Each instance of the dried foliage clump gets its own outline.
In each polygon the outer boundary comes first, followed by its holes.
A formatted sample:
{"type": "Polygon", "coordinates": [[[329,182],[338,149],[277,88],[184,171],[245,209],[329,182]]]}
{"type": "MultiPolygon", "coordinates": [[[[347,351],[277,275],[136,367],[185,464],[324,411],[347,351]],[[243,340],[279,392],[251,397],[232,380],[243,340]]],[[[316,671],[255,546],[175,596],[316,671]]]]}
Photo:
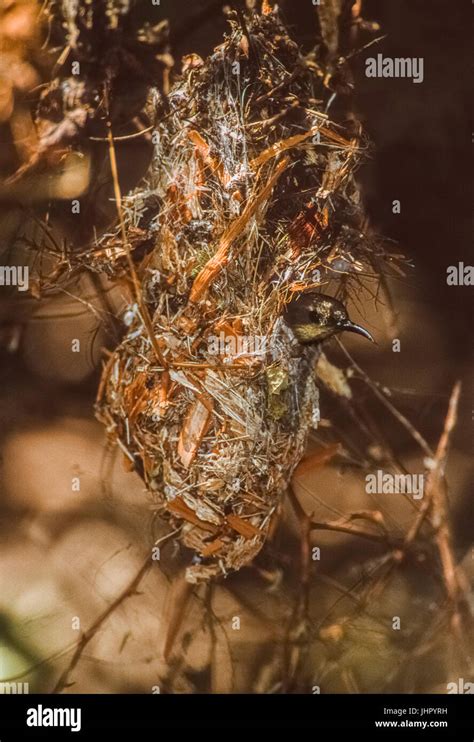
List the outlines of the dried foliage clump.
{"type": "Polygon", "coordinates": [[[154,27],[137,21],[135,5],[127,0],[100,0],[95,2],[64,0],[52,0],[46,7],[44,13],[48,27],[50,51],[58,49],[58,57],[55,63],[55,74],[41,97],[37,112],[37,125],[39,132],[39,143],[37,157],[53,148],[63,147],[79,142],[83,136],[104,135],[104,122],[112,122],[118,127],[130,122],[141,112],[151,83],[162,87],[166,72],[173,63],[167,49],[167,25],[166,20],[154,27]]]}
{"type": "Polygon", "coordinates": [[[151,83],[158,89],[166,88],[173,60],[168,51],[168,26],[165,20],[154,25],[144,20],[138,3],[133,0],[49,0],[43,3],[36,0],[11,0],[0,7],[0,128],[6,144],[0,159],[0,200],[19,205],[44,224],[43,232],[47,234],[57,219],[70,234],[67,247],[54,245],[46,238],[35,240],[35,252],[45,254],[48,267],[52,264],[58,275],[89,264],[76,256],[79,246],[110,224],[110,193],[105,192],[110,176],[107,143],[108,130],[113,126],[115,135],[141,135],[146,126],[143,110],[151,83]],[[81,198],[81,214],[89,224],[71,225],[71,199],[81,198]]]}
{"type": "Polygon", "coordinates": [[[231,33],[206,62],[194,55],[184,59],[183,75],[166,98],[155,93],[150,103],[156,123],[154,159],[145,183],[123,202],[121,235],[106,238],[109,249],[126,247],[131,268],[131,255],[147,254],[133,271],[135,299],[127,314],[128,334],[107,363],[98,397],[98,414],[134,469],[142,475],[156,508],[179,531],[181,542],[195,554],[186,579],[197,582],[241,568],[257,554],[273,526],[281,498],[304,451],[308,433],[318,419],[318,394],[314,365],[320,350],[304,351],[280,317],[286,304],[297,292],[336,280],[339,291],[344,294],[361,271],[369,272],[377,250],[361,232],[362,216],[354,174],[362,149],[352,123],[336,124],[328,116],[335,92],[327,87],[327,73],[315,62],[303,58],[274,11],[246,17],[230,14],[231,33]]]}
{"type": "MultiPolygon", "coordinates": [[[[101,323],[121,312],[104,294],[89,302],[89,281],[103,285],[94,272],[106,272],[122,298],[124,285],[131,289],[123,342],[109,357],[99,390],[97,412],[128,466],[143,477],[155,515],[153,560],[149,548],[149,509],[139,477],[122,475],[107,446],[97,476],[86,477],[80,511],[65,497],[62,472],[93,471],[103,436],[87,421],[80,436],[70,438],[69,420],[45,434],[65,441],[55,456],[42,455],[42,436],[21,437],[17,448],[34,454],[44,478],[27,487],[16,473],[26,468],[5,448],[15,491],[34,493],[25,510],[28,524],[38,496],[56,488],[61,506],[52,518],[40,511],[9,547],[16,561],[2,559],[7,585],[0,608],[0,630],[8,645],[17,646],[3,615],[15,617],[25,649],[17,677],[55,690],[149,692],[159,679],[161,692],[412,692],[443,692],[472,675],[472,614],[467,576],[472,570],[451,522],[446,466],[462,398],[460,383],[454,385],[438,445],[433,448],[397,406],[404,393],[385,374],[394,356],[380,348],[371,356],[384,364],[383,382],[373,381],[341,345],[349,366],[337,369],[320,349],[303,350],[281,315],[290,298],[312,287],[354,301],[368,273],[384,281],[381,249],[366,233],[353,174],[365,149],[357,124],[342,111],[350,85],[341,56],[348,50],[337,29],[340,14],[357,20],[361,4],[334,0],[315,7],[320,27],[320,42],[305,59],[266,1],[263,15],[230,15],[230,34],[209,60],[186,56],[181,77],[169,91],[165,25],[152,30],[130,15],[141,3],[118,0],[40,3],[33,0],[10,0],[0,11],[0,124],[9,146],[1,165],[7,180],[0,197],[27,205],[35,230],[23,238],[33,263],[44,263],[29,283],[31,295],[43,301],[49,290],[81,302],[101,323]],[[361,477],[382,467],[387,472],[426,471],[423,500],[412,500],[406,492],[368,494],[361,477]],[[142,144],[148,155],[154,142],[154,158],[145,180],[131,196],[129,170],[136,185],[149,160],[139,168],[136,153],[142,144]],[[70,219],[67,240],[53,218],[70,210],[70,198],[81,196],[81,212],[70,219]],[[188,583],[205,582],[198,590],[169,577],[175,562],[188,564],[188,583]],[[313,438],[319,445],[298,465],[319,416],[318,388],[322,390],[322,424],[313,438]],[[247,569],[217,585],[206,581],[248,565],[270,535],[268,549],[247,569]],[[88,626],[71,644],[70,618],[81,614],[88,626]],[[82,179],[72,176],[71,155],[82,162],[82,179]],[[163,569],[154,569],[157,547],[163,550],[163,569]],[[41,6],[47,45],[36,24],[41,6]],[[30,214],[34,202],[43,205],[45,213],[30,214]],[[177,541],[187,548],[177,561],[177,541]],[[289,502],[281,502],[291,478],[289,502]]],[[[60,355],[62,303],[45,325],[53,326],[54,344],[37,343],[45,365],[60,355]]],[[[6,384],[1,404],[19,416],[18,399],[31,404],[30,390],[46,398],[37,376],[27,376],[28,391],[16,396],[6,384]]],[[[103,337],[87,326],[81,337],[103,346],[103,337]]],[[[70,326],[79,327],[74,314],[67,324],[67,355],[70,359],[70,326]]],[[[49,403],[47,419],[66,403],[49,403]]],[[[81,416],[90,401],[81,397],[81,416]]]]}

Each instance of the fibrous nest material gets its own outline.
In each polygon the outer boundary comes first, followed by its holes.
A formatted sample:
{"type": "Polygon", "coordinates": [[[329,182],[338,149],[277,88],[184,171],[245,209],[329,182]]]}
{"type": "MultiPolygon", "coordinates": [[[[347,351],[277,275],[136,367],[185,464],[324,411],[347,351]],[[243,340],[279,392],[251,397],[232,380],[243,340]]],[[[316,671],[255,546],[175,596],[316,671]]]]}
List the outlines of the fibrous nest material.
{"type": "MultiPolygon", "coordinates": [[[[362,270],[369,271],[374,248],[361,232],[362,216],[354,174],[362,149],[353,124],[332,122],[329,115],[335,92],[326,86],[327,75],[317,62],[303,58],[275,12],[230,17],[230,33],[206,62],[193,55],[184,60],[183,74],[166,98],[154,92],[149,105],[156,122],[154,159],[145,183],[124,201],[124,227],[130,255],[145,248],[146,256],[137,267],[135,300],[124,317],[128,326],[124,340],[107,361],[98,397],[97,413],[133,468],[142,475],[157,511],[179,532],[180,541],[195,553],[186,575],[188,582],[197,582],[236,570],[253,560],[274,525],[281,498],[304,451],[308,433],[318,420],[318,390],[314,366],[320,350],[303,350],[281,318],[286,302],[303,290],[334,281],[342,294],[362,270]]],[[[120,236],[106,238],[109,249],[120,244],[120,236]]]]}

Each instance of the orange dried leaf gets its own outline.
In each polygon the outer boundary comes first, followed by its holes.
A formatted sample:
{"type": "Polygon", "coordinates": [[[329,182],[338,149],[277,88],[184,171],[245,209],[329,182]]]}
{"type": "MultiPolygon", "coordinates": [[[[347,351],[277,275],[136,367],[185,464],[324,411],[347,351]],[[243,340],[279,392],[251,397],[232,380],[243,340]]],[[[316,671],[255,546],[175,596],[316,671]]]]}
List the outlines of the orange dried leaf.
{"type": "Polygon", "coordinates": [[[289,241],[293,251],[293,255],[296,256],[300,254],[301,250],[308,248],[314,239],[318,239],[321,235],[325,227],[324,218],[319,212],[319,207],[310,202],[299,212],[288,228],[289,241]]]}
{"type": "Polygon", "coordinates": [[[343,147],[346,148],[351,146],[351,141],[348,140],[325,126],[320,126],[319,130],[323,135],[332,141],[339,144],[343,147]]]}
{"type": "Polygon", "coordinates": [[[206,545],[206,547],[202,549],[201,553],[203,557],[209,557],[219,552],[224,545],[224,541],[220,539],[216,539],[206,545]]]}
{"type": "Polygon", "coordinates": [[[166,509],[173,514],[192,524],[212,533],[218,533],[218,527],[208,521],[203,521],[196,515],[195,511],[186,504],[181,497],[177,497],[166,503],[166,509]]]}
{"type": "Polygon", "coordinates": [[[262,152],[250,162],[250,166],[254,169],[280,154],[286,150],[294,147],[301,143],[321,130],[318,124],[302,134],[296,135],[280,141],[271,146],[262,152]]]}
{"type": "Polygon", "coordinates": [[[168,394],[170,390],[170,377],[168,371],[163,371],[161,378],[161,383],[159,389],[159,403],[165,405],[168,399],[168,394]]]}
{"type": "Polygon", "coordinates": [[[195,130],[191,130],[187,133],[189,138],[195,146],[199,155],[212,172],[216,174],[223,185],[225,186],[230,182],[230,177],[223,164],[219,159],[211,154],[209,145],[207,143],[200,134],[200,133],[195,130]]]}
{"type": "Polygon", "coordinates": [[[212,413],[212,406],[200,399],[196,399],[188,413],[181,431],[178,443],[178,454],[184,467],[188,468],[194,459],[201,442],[208,429],[212,413]]]}
{"type": "Polygon", "coordinates": [[[237,532],[245,538],[249,539],[255,536],[262,536],[262,532],[257,528],[247,521],[243,520],[243,519],[236,515],[231,514],[226,517],[227,522],[231,527],[231,528],[237,532]]]}
{"type": "Polygon", "coordinates": [[[124,471],[128,473],[134,471],[135,467],[134,463],[131,460],[128,456],[124,454],[123,457],[122,462],[124,471]]]}
{"type": "Polygon", "coordinates": [[[293,282],[289,288],[289,292],[294,293],[300,293],[311,290],[311,289],[319,287],[322,284],[319,282],[306,283],[302,282],[293,282]]]}

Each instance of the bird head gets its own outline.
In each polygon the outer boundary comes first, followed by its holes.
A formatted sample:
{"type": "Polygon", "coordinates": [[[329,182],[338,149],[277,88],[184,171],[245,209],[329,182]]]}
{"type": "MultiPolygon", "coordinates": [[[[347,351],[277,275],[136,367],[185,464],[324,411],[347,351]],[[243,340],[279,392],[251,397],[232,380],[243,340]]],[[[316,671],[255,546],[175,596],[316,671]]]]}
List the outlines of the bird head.
{"type": "Polygon", "coordinates": [[[302,344],[313,344],[321,342],[340,332],[348,331],[360,334],[375,343],[370,333],[362,327],[354,323],[350,320],[345,306],[338,300],[330,296],[314,292],[307,292],[299,295],[288,304],[283,315],[283,319],[292,330],[298,341],[302,344]]]}

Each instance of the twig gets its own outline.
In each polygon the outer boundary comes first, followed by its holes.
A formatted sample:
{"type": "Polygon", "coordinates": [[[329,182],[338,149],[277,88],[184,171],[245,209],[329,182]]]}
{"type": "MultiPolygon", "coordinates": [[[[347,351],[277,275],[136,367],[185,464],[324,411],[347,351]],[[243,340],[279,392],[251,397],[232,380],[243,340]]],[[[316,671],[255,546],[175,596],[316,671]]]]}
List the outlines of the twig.
{"type": "Polygon", "coordinates": [[[434,524],[438,531],[437,523],[441,524],[443,518],[446,523],[446,509],[440,486],[444,474],[444,470],[451,434],[457,420],[457,409],[461,386],[459,381],[454,386],[451,396],[443,431],[433,458],[433,465],[428,474],[425,491],[425,498],[417,516],[405,539],[403,550],[410,546],[416,538],[426,517],[432,508],[434,524]]]}
{"type": "Polygon", "coordinates": [[[145,561],[131,581],[126,587],[98,617],[86,631],[82,635],[77,645],[73,655],[67,667],[61,675],[53,688],[52,693],[60,693],[63,689],[69,685],[69,677],[79,661],[85,648],[95,635],[102,625],[118,607],[128,598],[135,594],[137,588],[141,581],[152,565],[151,555],[148,555],[145,561]]]}
{"type": "Polygon", "coordinates": [[[176,639],[182,627],[184,619],[189,608],[191,598],[195,590],[195,586],[186,581],[184,573],[180,573],[174,580],[167,595],[165,613],[167,616],[167,627],[163,641],[162,652],[163,657],[168,663],[176,639]]]}
{"type": "Polygon", "coordinates": [[[303,640],[307,639],[307,631],[310,624],[309,613],[309,605],[311,566],[310,556],[311,552],[310,536],[311,526],[311,518],[300,504],[291,484],[288,489],[290,501],[297,516],[300,524],[300,584],[291,616],[285,633],[282,680],[282,692],[288,692],[290,683],[295,675],[298,663],[300,662],[302,649],[301,642],[295,648],[295,644],[298,637],[298,632],[303,629],[303,640]]]}
{"type": "Polygon", "coordinates": [[[428,475],[426,489],[426,496],[432,501],[432,523],[436,530],[435,540],[441,561],[445,586],[448,597],[453,602],[453,629],[460,636],[461,620],[459,612],[460,604],[463,600],[464,582],[463,576],[456,564],[452,548],[452,540],[446,496],[446,484],[444,478],[444,472],[451,436],[457,420],[457,412],[461,389],[461,381],[456,381],[450,399],[443,431],[439,440],[434,460],[434,464],[428,475]]]}
{"type": "Polygon", "coordinates": [[[218,639],[214,623],[214,614],[212,606],[214,585],[210,582],[207,586],[205,601],[207,626],[209,631],[210,637],[209,662],[210,674],[210,692],[214,693],[218,692],[218,685],[216,681],[216,670],[218,657],[217,646],[218,639]]]}
{"type": "Polygon", "coordinates": [[[344,533],[356,536],[380,543],[390,544],[389,536],[375,533],[359,529],[347,524],[347,519],[341,519],[336,521],[322,522],[310,521],[310,530],[326,530],[344,533]]]}
{"type": "MultiPolygon", "coordinates": [[[[110,116],[108,114],[107,121],[110,164],[111,168],[117,212],[119,220],[123,246],[125,251],[127,262],[132,280],[133,290],[136,302],[139,308],[141,316],[149,337],[152,346],[159,362],[165,368],[167,368],[167,364],[162,353],[153,329],[153,324],[147,307],[143,299],[140,282],[134,265],[128,240],[123,212],[121,191],[119,179],[115,147],[110,116]]],[[[107,90],[105,90],[106,108],[108,112],[107,94],[107,90]]]]}
{"type": "Polygon", "coordinates": [[[433,457],[433,451],[427,442],[406,417],[394,406],[383,392],[379,388],[377,384],[372,381],[368,375],[355,361],[339,339],[336,339],[342,350],[351,363],[354,369],[358,372],[374,394],[408,432],[428,457],[433,457]]]}
{"type": "Polygon", "coordinates": [[[440,557],[446,593],[452,607],[452,628],[458,639],[463,642],[461,613],[460,608],[462,604],[466,602],[465,593],[467,588],[464,575],[460,567],[456,564],[452,548],[452,540],[446,498],[446,484],[444,478],[444,472],[451,436],[457,420],[457,412],[461,389],[461,384],[459,380],[454,386],[451,394],[443,430],[436,449],[428,475],[425,490],[425,499],[412,526],[409,531],[401,548],[393,551],[388,571],[380,579],[385,580],[394,568],[405,556],[408,549],[417,537],[424,521],[430,514],[430,522],[435,532],[434,540],[440,557]]]}

